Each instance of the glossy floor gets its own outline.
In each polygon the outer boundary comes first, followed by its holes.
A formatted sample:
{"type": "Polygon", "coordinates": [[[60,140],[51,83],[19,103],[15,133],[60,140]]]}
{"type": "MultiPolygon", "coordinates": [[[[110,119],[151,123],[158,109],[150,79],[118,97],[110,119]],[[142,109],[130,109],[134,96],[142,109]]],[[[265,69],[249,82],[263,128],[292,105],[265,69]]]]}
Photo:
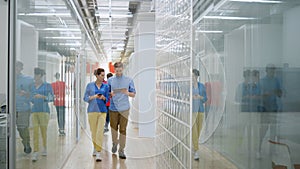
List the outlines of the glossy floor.
{"type": "MultiPolygon", "coordinates": [[[[106,133],[104,137],[104,141],[103,145],[105,149],[101,152],[102,162],[96,162],[94,157],[92,155],[92,145],[90,137],[89,128],[81,130],[80,137],[81,139],[76,143],[74,120],[75,117],[71,116],[67,116],[66,130],[67,130],[66,136],[59,136],[57,126],[56,115],[51,114],[51,116],[48,128],[48,156],[39,156],[38,161],[34,162],[31,161],[31,155],[27,155],[23,152],[23,148],[18,138],[17,143],[17,169],[59,169],[57,168],[65,169],[133,169],[156,169],[156,164],[155,143],[154,139],[138,137],[138,130],[134,128],[130,122],[128,128],[126,151],[127,158],[126,160],[120,159],[116,154],[111,154],[111,137],[110,132],[106,133]]],[[[200,161],[193,161],[193,168],[206,169],[235,169],[236,167],[217,153],[201,145],[200,152],[200,161]]]]}

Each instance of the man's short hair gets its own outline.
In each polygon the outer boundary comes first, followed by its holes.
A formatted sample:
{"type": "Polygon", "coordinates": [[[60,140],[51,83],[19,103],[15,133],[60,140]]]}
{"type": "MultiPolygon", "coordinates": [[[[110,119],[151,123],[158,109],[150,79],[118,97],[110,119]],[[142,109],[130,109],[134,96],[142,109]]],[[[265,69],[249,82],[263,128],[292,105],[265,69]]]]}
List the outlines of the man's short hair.
{"type": "Polygon", "coordinates": [[[107,75],[107,79],[113,76],[113,74],[109,72],[110,73],[107,73],[106,77],[107,75]]]}
{"type": "Polygon", "coordinates": [[[123,63],[121,62],[118,62],[114,63],[114,68],[123,68],[123,63]]]}
{"type": "Polygon", "coordinates": [[[266,71],[270,69],[274,69],[275,71],[276,67],[274,64],[268,64],[266,67],[266,71]]]}
{"type": "Polygon", "coordinates": [[[60,73],[56,72],[56,74],[54,75],[56,79],[60,78],[60,73]]]}
{"type": "Polygon", "coordinates": [[[16,67],[20,67],[23,68],[23,63],[20,61],[16,61],[16,67]]]}

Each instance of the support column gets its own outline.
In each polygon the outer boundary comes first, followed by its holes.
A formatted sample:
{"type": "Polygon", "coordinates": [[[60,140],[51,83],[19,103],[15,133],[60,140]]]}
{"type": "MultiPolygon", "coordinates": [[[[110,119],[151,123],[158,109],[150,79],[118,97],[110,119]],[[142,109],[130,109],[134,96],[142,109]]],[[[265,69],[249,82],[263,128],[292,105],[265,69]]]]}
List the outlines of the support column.
{"type": "Polygon", "coordinates": [[[146,21],[138,21],[135,33],[135,50],[134,54],[131,59],[135,64],[133,64],[134,68],[131,76],[134,80],[136,86],[137,92],[136,98],[134,100],[133,104],[138,106],[132,106],[133,113],[138,113],[138,119],[139,137],[155,137],[155,109],[156,105],[155,92],[155,78],[155,67],[156,63],[155,54],[155,29],[154,14],[152,18],[148,16],[146,21]]]}

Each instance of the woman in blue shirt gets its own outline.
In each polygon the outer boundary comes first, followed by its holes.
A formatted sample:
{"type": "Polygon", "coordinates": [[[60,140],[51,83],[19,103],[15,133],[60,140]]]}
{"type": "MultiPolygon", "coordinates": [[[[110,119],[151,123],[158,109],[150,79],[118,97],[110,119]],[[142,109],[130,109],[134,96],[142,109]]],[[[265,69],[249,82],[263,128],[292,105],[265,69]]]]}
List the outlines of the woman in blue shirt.
{"type": "Polygon", "coordinates": [[[49,119],[50,110],[49,107],[48,103],[53,101],[53,90],[51,84],[43,81],[43,76],[45,75],[45,71],[44,70],[39,68],[35,68],[34,71],[34,80],[35,82],[33,88],[32,86],[31,95],[31,102],[33,103],[32,110],[32,116],[33,132],[34,152],[32,155],[32,161],[36,161],[37,159],[39,148],[39,129],[40,129],[43,142],[43,150],[41,154],[41,155],[46,156],[47,154],[47,130],[49,119]]]}
{"type": "Polygon", "coordinates": [[[200,136],[201,128],[202,130],[202,125],[204,114],[204,104],[207,100],[206,90],[204,85],[202,83],[198,82],[198,78],[200,74],[198,70],[197,69],[193,69],[192,80],[192,91],[193,97],[192,106],[193,110],[192,119],[192,141],[193,145],[194,157],[195,160],[199,160],[199,156],[198,149],[199,151],[198,142],[200,136]]]}
{"type": "Polygon", "coordinates": [[[104,78],[105,76],[105,72],[103,68],[99,68],[94,71],[94,75],[96,76],[96,81],[94,82],[90,82],[86,87],[85,93],[84,96],[84,101],[88,103],[88,107],[87,109],[90,128],[92,137],[92,141],[94,146],[94,150],[93,155],[97,156],[96,157],[96,161],[102,161],[101,156],[100,158],[100,153],[102,149],[103,133],[105,122],[107,110],[106,103],[108,101],[109,95],[109,89],[107,84],[103,83],[104,78]]]}

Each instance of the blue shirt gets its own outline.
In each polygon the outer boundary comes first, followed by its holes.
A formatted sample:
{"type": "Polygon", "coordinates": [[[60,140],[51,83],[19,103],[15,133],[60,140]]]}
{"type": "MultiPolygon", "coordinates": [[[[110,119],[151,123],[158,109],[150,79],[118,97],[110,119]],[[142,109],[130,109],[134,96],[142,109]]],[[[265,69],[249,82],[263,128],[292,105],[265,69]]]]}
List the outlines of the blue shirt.
{"type": "Polygon", "coordinates": [[[88,104],[87,112],[100,112],[107,113],[106,101],[107,102],[109,98],[109,89],[107,84],[102,83],[102,85],[98,88],[95,82],[90,82],[86,87],[86,88],[84,96],[84,101],[90,104],[88,104]],[[90,100],[89,99],[90,96],[94,96],[96,94],[101,94],[105,96],[106,100],[98,99],[98,98],[90,100]]]}
{"type": "Polygon", "coordinates": [[[17,112],[26,112],[30,111],[31,108],[30,103],[30,94],[33,84],[34,86],[34,81],[32,77],[21,74],[17,76],[16,81],[16,108],[17,112]],[[21,90],[22,91],[24,91],[29,94],[27,95],[20,95],[21,90]]]}
{"type": "Polygon", "coordinates": [[[192,106],[194,114],[196,112],[204,112],[204,104],[207,100],[206,90],[204,85],[202,83],[198,82],[198,88],[194,88],[193,86],[193,92],[192,90],[193,95],[197,95],[198,94],[204,98],[202,99],[195,99],[193,98],[192,106]]]}
{"type": "Polygon", "coordinates": [[[236,94],[236,101],[240,102],[241,104],[241,111],[246,112],[256,112],[260,111],[261,101],[261,93],[260,84],[250,83],[244,83],[246,82],[239,84],[237,93],[236,94]]]}
{"type": "Polygon", "coordinates": [[[261,91],[263,96],[262,98],[263,102],[263,106],[266,112],[277,112],[278,108],[277,99],[276,99],[278,96],[278,91],[281,90],[282,90],[280,83],[278,79],[274,77],[268,77],[266,76],[260,80],[261,91]]]}
{"type": "Polygon", "coordinates": [[[32,112],[41,112],[50,113],[50,111],[48,103],[53,101],[54,96],[53,91],[51,84],[44,82],[37,88],[34,86],[32,87],[31,96],[31,101],[33,104],[32,108],[32,112]],[[42,98],[35,98],[33,97],[37,94],[38,94],[46,96],[46,99],[42,98]]]}
{"type": "MultiPolygon", "coordinates": [[[[115,90],[116,89],[124,89],[122,88],[128,89],[128,92],[131,92],[136,93],[135,86],[134,88],[134,83],[132,79],[126,76],[122,75],[123,76],[113,76],[108,79],[109,90],[110,92],[115,90]]],[[[129,99],[127,95],[123,93],[119,92],[114,92],[115,95],[111,98],[111,101],[109,109],[113,111],[118,111],[118,112],[127,110],[130,108],[129,99]]]]}

